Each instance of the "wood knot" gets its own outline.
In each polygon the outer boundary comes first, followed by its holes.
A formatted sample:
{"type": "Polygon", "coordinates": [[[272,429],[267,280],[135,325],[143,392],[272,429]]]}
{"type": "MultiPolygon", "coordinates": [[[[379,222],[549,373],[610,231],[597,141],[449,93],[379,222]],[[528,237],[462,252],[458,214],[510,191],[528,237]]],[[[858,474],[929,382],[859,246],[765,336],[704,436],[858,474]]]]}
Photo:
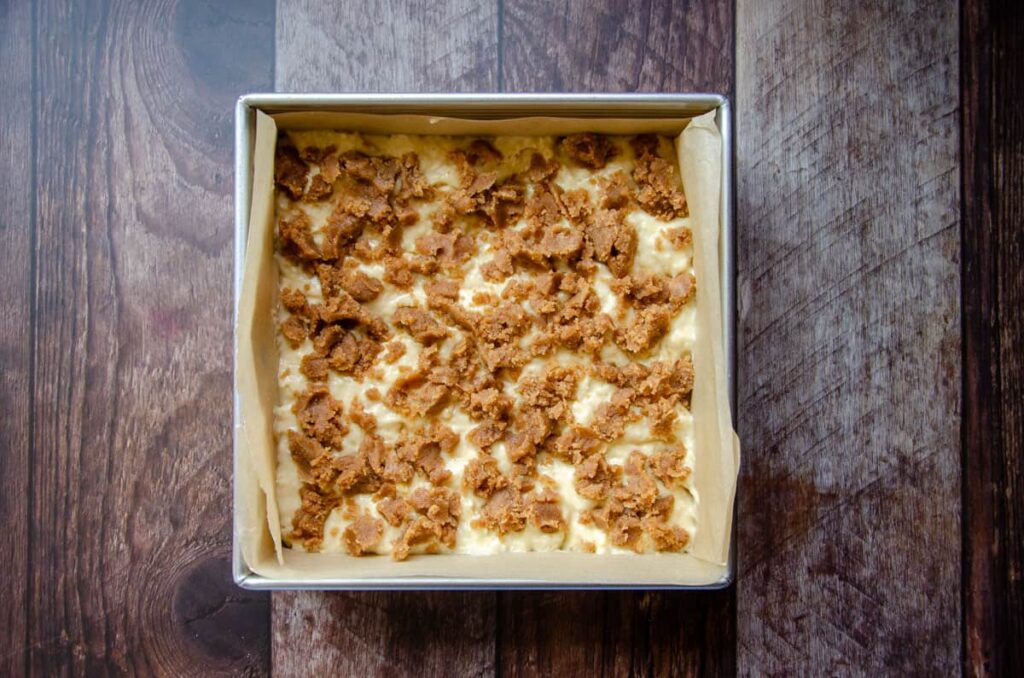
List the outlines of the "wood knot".
{"type": "Polygon", "coordinates": [[[196,651],[220,663],[242,664],[260,663],[268,648],[270,601],[269,594],[243,590],[235,585],[230,576],[230,562],[228,558],[211,554],[189,564],[177,580],[173,593],[172,616],[175,625],[196,651]]]}

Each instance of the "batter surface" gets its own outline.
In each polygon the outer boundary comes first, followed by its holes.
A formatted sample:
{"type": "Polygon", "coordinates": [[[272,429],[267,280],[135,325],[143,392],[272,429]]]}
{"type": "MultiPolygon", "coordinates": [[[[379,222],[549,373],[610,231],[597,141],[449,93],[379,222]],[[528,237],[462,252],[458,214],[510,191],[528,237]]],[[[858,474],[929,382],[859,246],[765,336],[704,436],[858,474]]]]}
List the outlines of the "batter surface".
{"type": "Polygon", "coordinates": [[[689,220],[671,139],[664,137],[459,137],[373,136],[316,130],[281,134],[276,157],[276,258],[279,268],[280,401],[275,410],[278,500],[285,543],[309,551],[388,554],[399,560],[416,553],[449,552],[472,554],[560,549],[601,553],[685,551],[693,535],[697,497],[691,485],[693,421],[688,408],[694,378],[689,355],[695,338],[695,288],[689,220]]]}

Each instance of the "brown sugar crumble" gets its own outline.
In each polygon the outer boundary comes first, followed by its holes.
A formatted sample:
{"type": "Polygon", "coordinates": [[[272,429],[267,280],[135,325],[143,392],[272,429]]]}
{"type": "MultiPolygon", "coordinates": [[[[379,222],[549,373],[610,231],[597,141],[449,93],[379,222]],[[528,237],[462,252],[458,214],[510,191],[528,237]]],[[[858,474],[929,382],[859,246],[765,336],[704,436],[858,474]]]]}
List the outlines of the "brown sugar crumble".
{"type": "Polygon", "coordinates": [[[351,133],[283,133],[275,155],[276,229],[281,406],[274,413],[279,449],[278,494],[297,498],[281,526],[292,547],[360,556],[387,554],[399,561],[418,554],[491,550],[684,551],[690,544],[687,516],[693,510],[690,407],[694,378],[686,331],[699,285],[692,271],[693,234],[671,142],[656,136],[614,137],[585,132],[560,138],[369,137],[351,133]]]}

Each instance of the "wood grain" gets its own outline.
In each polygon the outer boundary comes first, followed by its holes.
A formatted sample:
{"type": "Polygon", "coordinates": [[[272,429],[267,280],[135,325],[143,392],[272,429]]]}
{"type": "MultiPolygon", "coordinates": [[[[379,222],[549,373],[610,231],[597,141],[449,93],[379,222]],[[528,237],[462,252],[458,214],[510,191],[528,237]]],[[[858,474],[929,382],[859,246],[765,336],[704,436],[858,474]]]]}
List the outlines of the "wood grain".
{"type": "Polygon", "coordinates": [[[1024,469],[1024,186],[1024,115],[1018,101],[1024,15],[1019,2],[962,0],[960,38],[954,2],[828,3],[823,0],[736,1],[736,62],[733,3],[499,0],[386,1],[321,4],[303,0],[212,1],[0,1],[0,165],[5,198],[0,211],[0,406],[0,508],[8,523],[0,539],[0,675],[265,673],[272,663],[283,674],[609,674],[916,673],[1002,675],[1024,664],[1024,469]],[[229,575],[231,105],[240,92],[277,88],[289,91],[732,91],[735,62],[738,133],[741,400],[739,426],[746,452],[740,497],[740,576],[737,593],[274,594],[272,636],[268,598],[234,588],[229,575]],[[957,63],[963,135],[957,138],[957,63]],[[961,152],[963,212],[956,210],[961,152]]]}
{"type": "Polygon", "coordinates": [[[731,93],[733,77],[733,7],[731,2],[674,2],[670,0],[645,0],[638,2],[570,0],[504,0],[502,83],[506,91],[707,92],[731,93]]]}
{"type": "MultiPolygon", "coordinates": [[[[497,83],[497,4],[460,0],[399,2],[338,3],[328,6],[306,0],[278,0],[276,82],[278,91],[491,91],[497,83]]],[[[346,675],[480,675],[493,673],[495,652],[495,595],[490,593],[394,593],[368,592],[337,594],[317,592],[273,593],[273,669],[282,675],[300,675],[319,668],[346,675]]]]}
{"type": "Polygon", "coordinates": [[[517,592],[501,594],[499,674],[513,676],[625,676],[731,675],[735,672],[733,647],[735,635],[732,599],[727,592],[682,593],[678,592],[517,592]]]}
{"type": "Polygon", "coordinates": [[[740,408],[745,447],[739,508],[738,663],[742,674],[896,672],[950,675],[960,668],[960,352],[957,63],[957,5],[953,2],[859,3],[853,6],[811,0],[737,1],[738,208],[741,348],[740,408]]]}
{"type": "MultiPolygon", "coordinates": [[[[733,81],[732,3],[612,2],[541,2],[505,0],[503,24],[503,84],[508,91],[712,91],[731,94],[733,81]]],[[[500,593],[499,666],[502,675],[729,675],[735,671],[735,601],[732,589],[722,592],[695,594],[643,592],[500,593]]]]}
{"type": "Polygon", "coordinates": [[[470,593],[419,592],[347,593],[298,592],[274,594],[274,672],[281,675],[328,675],[351,676],[386,675],[419,676],[481,676],[494,674],[494,593],[470,593]]]}
{"type": "Polygon", "coordinates": [[[29,3],[4,4],[0,6],[0,89],[4,94],[0,101],[0,172],[4,204],[0,211],[0,306],[4,309],[0,327],[0,409],[4,414],[0,426],[0,512],[6,524],[0,532],[0,556],[3,560],[3,573],[0,577],[0,676],[15,676],[24,672],[28,655],[26,639],[29,590],[25,586],[29,564],[29,497],[32,371],[32,313],[34,203],[32,117],[33,88],[32,53],[33,14],[29,3]]]}
{"type": "Polygon", "coordinates": [[[370,0],[363,2],[322,3],[315,0],[278,0],[276,42],[276,90],[284,92],[434,92],[493,91],[497,85],[497,0],[370,0]]]}
{"type": "Polygon", "coordinates": [[[272,6],[249,3],[47,2],[36,3],[36,274],[34,408],[29,599],[29,671],[38,675],[131,673],[175,675],[258,672],[268,665],[268,597],[240,591],[230,580],[230,419],[231,216],[232,102],[240,91],[270,87],[272,6]]]}
{"type": "Polygon", "coordinates": [[[964,673],[971,676],[1006,675],[1024,664],[1024,650],[1019,641],[1024,634],[1024,590],[1019,573],[1024,569],[1024,349],[1024,322],[1019,311],[1024,305],[1024,184],[1024,121],[1019,104],[1019,66],[1024,60],[1024,48],[1019,37],[1024,29],[1024,12],[1019,3],[967,1],[963,5],[961,39],[961,93],[963,113],[963,296],[964,422],[963,426],[965,563],[964,673]]]}

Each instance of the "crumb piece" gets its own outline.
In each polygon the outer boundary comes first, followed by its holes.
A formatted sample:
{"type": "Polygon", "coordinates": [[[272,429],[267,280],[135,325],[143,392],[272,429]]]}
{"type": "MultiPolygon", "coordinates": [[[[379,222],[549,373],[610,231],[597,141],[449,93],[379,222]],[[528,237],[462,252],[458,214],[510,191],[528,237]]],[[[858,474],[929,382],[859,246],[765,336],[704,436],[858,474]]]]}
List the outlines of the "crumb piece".
{"type": "Polygon", "coordinates": [[[366,432],[373,432],[377,426],[377,420],[375,416],[366,412],[361,401],[358,397],[354,397],[350,403],[349,412],[349,419],[355,423],[366,432]]]}
{"type": "Polygon", "coordinates": [[[383,284],[378,280],[360,271],[352,271],[344,274],[339,282],[341,288],[354,298],[357,302],[364,303],[370,302],[378,297],[383,290],[383,284]]]}
{"type": "Polygon", "coordinates": [[[507,427],[507,422],[496,420],[486,420],[466,434],[467,438],[477,446],[482,449],[486,449],[498,442],[502,438],[507,427]]]}
{"type": "Polygon", "coordinates": [[[675,500],[672,495],[664,495],[658,497],[655,501],[653,506],[648,512],[647,517],[656,519],[663,522],[668,520],[671,516],[674,506],[675,500]]]}
{"type": "Polygon", "coordinates": [[[327,153],[320,158],[320,173],[328,183],[332,184],[337,180],[340,175],[340,165],[338,156],[333,146],[329,146],[327,153]]]}
{"type": "Polygon", "coordinates": [[[668,330],[669,322],[674,314],[670,306],[664,305],[657,305],[641,309],[636,312],[631,322],[616,329],[614,335],[616,344],[625,351],[635,354],[642,353],[655,345],[668,330]]]}
{"type": "Polygon", "coordinates": [[[665,232],[673,245],[679,249],[683,250],[692,248],[693,244],[693,235],[691,229],[686,227],[679,227],[677,228],[669,229],[665,232]]]}
{"type": "Polygon", "coordinates": [[[474,391],[470,396],[468,412],[473,419],[486,419],[505,420],[513,408],[513,400],[494,386],[490,386],[474,391]]]}
{"type": "Polygon", "coordinates": [[[445,488],[434,487],[429,489],[419,488],[413,491],[409,498],[409,503],[420,514],[419,518],[412,522],[400,538],[393,544],[393,559],[401,561],[408,557],[413,546],[430,542],[442,544],[454,549],[457,529],[461,512],[461,502],[457,493],[445,488]]]}
{"type": "Polygon", "coordinates": [[[304,319],[295,315],[291,315],[281,324],[281,332],[292,348],[297,348],[305,339],[308,333],[308,326],[304,319]]]}
{"type": "Polygon", "coordinates": [[[495,164],[501,161],[504,156],[489,140],[483,139],[475,139],[470,145],[467,158],[472,165],[477,165],[482,164],[486,165],[495,164]]]}
{"type": "Polygon", "coordinates": [[[418,237],[415,242],[416,251],[420,254],[434,259],[443,266],[448,267],[464,263],[476,250],[476,242],[468,235],[454,232],[442,233],[433,230],[418,237]]]}
{"type": "Polygon", "coordinates": [[[683,446],[678,446],[653,455],[648,460],[649,467],[654,476],[667,487],[680,486],[684,485],[691,472],[690,468],[685,465],[686,450],[683,446]]]}
{"type": "Polygon", "coordinates": [[[651,537],[657,551],[678,552],[685,548],[689,542],[689,535],[683,528],[667,525],[654,518],[647,517],[642,522],[643,527],[651,537]]]}
{"type": "Polygon", "coordinates": [[[324,448],[317,439],[293,430],[288,430],[289,449],[292,457],[301,470],[303,470],[308,474],[311,468],[325,452],[324,448]]]}
{"type": "Polygon", "coordinates": [[[583,133],[569,136],[564,138],[561,143],[561,148],[569,157],[582,166],[592,169],[602,169],[610,158],[615,155],[615,148],[606,136],[592,133],[583,133]]]}
{"type": "Polygon", "coordinates": [[[283,306],[291,313],[303,317],[308,317],[310,312],[308,302],[305,296],[300,290],[286,288],[281,291],[280,298],[283,306]]]}
{"type": "Polygon", "coordinates": [[[526,509],[518,490],[507,486],[493,493],[489,498],[480,512],[478,519],[473,523],[473,527],[484,527],[494,531],[501,535],[511,532],[521,531],[526,525],[526,509]]]}
{"type": "Polygon", "coordinates": [[[424,345],[429,345],[448,336],[449,332],[426,310],[414,307],[404,307],[396,310],[392,317],[392,323],[407,330],[417,341],[424,345]]]}
{"type": "Polygon", "coordinates": [[[528,503],[528,512],[533,524],[543,532],[548,533],[556,532],[565,528],[566,524],[560,506],[560,497],[556,492],[549,488],[531,496],[528,503]]]}
{"type": "Polygon", "coordinates": [[[361,556],[370,552],[379,542],[383,534],[383,524],[380,520],[367,516],[359,516],[345,530],[343,536],[345,547],[349,554],[355,556],[361,556]]]}
{"type": "Polygon", "coordinates": [[[600,438],[609,442],[622,436],[626,425],[631,421],[635,421],[640,416],[631,410],[636,392],[630,388],[620,388],[614,393],[609,401],[598,406],[590,423],[591,427],[600,438]]]}
{"type": "Polygon", "coordinates": [[[413,547],[417,545],[426,543],[436,539],[438,535],[438,529],[435,522],[425,517],[420,517],[410,524],[400,538],[393,543],[392,558],[397,561],[402,561],[407,559],[413,547]]]}
{"type": "Polygon", "coordinates": [[[376,503],[377,511],[388,524],[394,527],[399,527],[405,522],[412,510],[411,504],[400,498],[386,498],[376,503]]]}
{"type": "Polygon", "coordinates": [[[278,143],[275,155],[275,181],[277,186],[288,193],[291,198],[295,200],[300,199],[305,191],[309,167],[300,157],[294,146],[278,143]]]}
{"type": "Polygon", "coordinates": [[[496,460],[488,455],[482,455],[474,459],[470,459],[463,472],[462,487],[482,498],[488,498],[497,491],[507,486],[509,481],[500,471],[496,460]]]}
{"type": "Polygon", "coordinates": [[[493,294],[483,291],[478,291],[473,294],[472,299],[473,304],[484,306],[485,305],[493,305],[497,300],[493,294]]]}
{"type": "Polygon", "coordinates": [[[279,248],[285,256],[299,263],[313,262],[319,260],[321,256],[320,252],[313,238],[309,217],[302,212],[291,218],[281,218],[278,222],[279,248]]]}
{"type": "Polygon", "coordinates": [[[599,185],[601,189],[600,206],[605,209],[614,210],[620,210],[630,208],[635,198],[629,177],[620,170],[609,176],[600,180],[599,185]]]}
{"type": "Polygon", "coordinates": [[[340,502],[340,497],[327,496],[321,493],[315,486],[304,484],[300,489],[300,507],[293,516],[291,538],[302,542],[306,550],[318,551],[322,542],[324,526],[327,519],[331,512],[340,502]]]}
{"type": "Polygon", "coordinates": [[[428,281],[424,285],[424,289],[425,293],[428,297],[433,296],[454,301],[459,300],[459,284],[454,280],[443,278],[437,278],[428,281]]]}
{"type": "Polygon", "coordinates": [[[394,383],[385,396],[385,402],[391,409],[406,416],[423,417],[437,410],[441,407],[449,393],[449,389],[445,384],[433,382],[425,378],[418,373],[409,376],[399,377],[394,383]]]}
{"type": "Polygon", "coordinates": [[[326,381],[329,370],[327,358],[323,355],[318,353],[312,353],[303,357],[300,363],[300,372],[311,381],[316,382],[321,382],[326,381]]]}
{"type": "Polygon", "coordinates": [[[521,367],[529,358],[518,345],[518,339],[523,336],[530,327],[531,321],[528,315],[519,304],[503,303],[484,311],[477,323],[471,325],[472,330],[481,343],[481,355],[488,368],[493,372],[504,367],[521,367]]]}
{"type": "Polygon", "coordinates": [[[492,259],[481,266],[481,273],[485,280],[492,282],[500,282],[506,279],[514,273],[514,267],[512,258],[509,252],[504,249],[499,249],[494,255],[492,259]]]}
{"type": "Polygon", "coordinates": [[[579,495],[585,498],[597,501],[607,497],[616,478],[614,473],[605,460],[604,455],[595,454],[581,460],[576,464],[575,473],[574,488],[579,495]]]}
{"type": "Polygon", "coordinates": [[[673,277],[669,282],[669,301],[674,306],[680,306],[687,303],[695,297],[696,291],[696,281],[692,274],[684,272],[673,277]]]}
{"type": "Polygon", "coordinates": [[[322,174],[316,174],[313,178],[308,189],[302,199],[307,202],[320,202],[330,197],[333,192],[333,186],[327,182],[322,174]]]}
{"type": "Polygon", "coordinates": [[[442,452],[448,454],[458,445],[459,437],[450,428],[435,421],[430,425],[413,432],[406,431],[401,434],[395,446],[395,452],[398,462],[419,470],[432,484],[439,485],[447,481],[452,474],[445,468],[444,462],[441,456],[442,452]]]}
{"type": "Polygon", "coordinates": [[[521,213],[525,190],[517,177],[511,177],[501,182],[497,181],[498,174],[492,171],[478,172],[473,160],[483,156],[458,149],[451,156],[459,176],[459,188],[449,193],[441,207],[435,214],[433,220],[435,228],[441,233],[449,231],[456,216],[480,216],[495,229],[502,229],[516,221],[521,213]]]}
{"type": "Polygon", "coordinates": [[[531,182],[540,183],[551,180],[562,166],[556,158],[546,159],[539,153],[533,153],[529,167],[524,174],[524,179],[531,182]]]}
{"type": "Polygon", "coordinates": [[[393,364],[399,360],[407,351],[406,347],[401,341],[392,341],[383,346],[384,352],[383,361],[388,364],[393,364]]]}
{"type": "Polygon", "coordinates": [[[327,219],[323,229],[323,241],[322,258],[331,261],[342,259],[362,236],[366,225],[365,221],[346,210],[346,202],[339,200],[334,209],[327,219]]]}
{"type": "Polygon", "coordinates": [[[364,442],[357,453],[344,455],[326,455],[313,469],[313,476],[318,486],[325,490],[345,494],[355,494],[376,491],[380,485],[380,480],[376,475],[370,465],[370,456],[365,437],[364,442]]]}
{"type": "Polygon", "coordinates": [[[583,427],[572,426],[566,428],[555,440],[551,450],[556,456],[570,463],[577,464],[601,450],[602,444],[600,437],[591,430],[583,427]]]}
{"type": "Polygon", "coordinates": [[[658,156],[658,138],[639,137],[632,142],[637,155],[633,173],[633,177],[639,187],[636,199],[643,209],[658,218],[666,221],[687,215],[687,203],[676,174],[674,164],[658,156]]]}
{"type": "Polygon", "coordinates": [[[442,297],[436,296],[428,296],[427,302],[428,308],[436,312],[441,313],[462,329],[472,333],[476,328],[480,321],[478,314],[468,311],[458,303],[442,297]]]}
{"type": "Polygon", "coordinates": [[[671,442],[674,438],[674,427],[678,417],[676,406],[677,399],[661,398],[650,402],[645,409],[645,415],[649,422],[652,437],[656,439],[671,442]]]}
{"type": "Polygon", "coordinates": [[[323,323],[330,324],[339,323],[344,324],[357,324],[362,325],[370,336],[379,341],[389,338],[391,334],[390,330],[382,320],[369,313],[363,306],[344,290],[340,290],[337,294],[326,299],[324,303],[311,307],[323,323]]]}
{"type": "Polygon", "coordinates": [[[413,152],[407,152],[400,158],[398,189],[395,194],[396,203],[405,204],[414,199],[429,199],[432,195],[432,189],[420,169],[418,155],[413,152]]]}
{"type": "Polygon", "coordinates": [[[658,495],[657,487],[652,477],[644,471],[646,459],[639,451],[635,450],[629,456],[624,466],[624,484],[613,491],[615,498],[627,509],[639,515],[643,515],[653,507],[658,495]]]}
{"type": "Polygon", "coordinates": [[[625,221],[625,212],[619,210],[604,210],[597,213],[593,224],[588,230],[587,235],[592,244],[596,261],[605,263],[616,278],[629,274],[636,251],[637,241],[635,229],[625,221]]]}
{"type": "Polygon", "coordinates": [[[343,436],[349,431],[342,419],[343,406],[341,402],[334,399],[326,388],[321,386],[314,386],[299,396],[293,408],[303,432],[319,441],[323,445],[340,449],[343,436]]]}

